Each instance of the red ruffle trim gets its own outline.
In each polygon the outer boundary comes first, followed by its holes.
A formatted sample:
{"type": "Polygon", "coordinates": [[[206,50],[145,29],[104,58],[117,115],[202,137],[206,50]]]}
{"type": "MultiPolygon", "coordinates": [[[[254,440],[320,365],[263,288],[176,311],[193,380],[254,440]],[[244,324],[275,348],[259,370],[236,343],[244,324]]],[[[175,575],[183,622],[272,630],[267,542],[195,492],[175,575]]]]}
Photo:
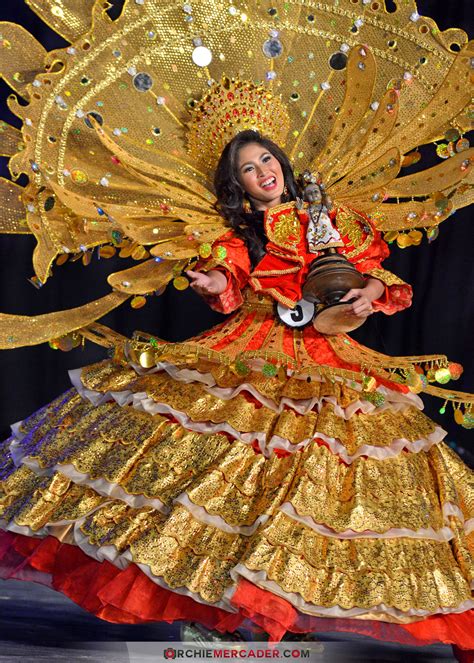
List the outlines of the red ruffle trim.
{"type": "Polygon", "coordinates": [[[137,623],[163,621],[171,623],[178,620],[199,621],[209,628],[224,631],[234,631],[243,620],[242,616],[201,604],[188,597],[169,591],[155,584],[135,565],[131,564],[124,570],[119,569],[107,561],[99,562],[89,557],[78,547],[60,542],[52,536],[41,539],[0,532],[0,578],[26,580],[38,582],[63,593],[84,609],[102,619],[116,623],[137,623]]]}
{"type": "Polygon", "coordinates": [[[406,625],[393,624],[379,621],[336,618],[327,618],[315,617],[298,612],[291,604],[282,598],[259,588],[246,580],[240,580],[232,601],[246,617],[266,631],[275,635],[277,640],[281,639],[285,632],[290,631],[297,633],[320,632],[335,632],[340,631],[356,633],[380,640],[418,646],[439,643],[454,644],[463,649],[474,650],[474,611],[468,611],[460,614],[436,615],[423,620],[406,625]]]}
{"type": "Polygon", "coordinates": [[[399,625],[367,620],[318,618],[300,613],[287,601],[244,580],[240,581],[231,602],[239,612],[233,613],[199,603],[188,597],[162,588],[154,583],[134,563],[122,570],[105,561],[99,562],[89,557],[77,546],[61,543],[52,536],[41,539],[0,531],[0,578],[33,581],[46,585],[64,594],[87,611],[104,620],[116,623],[171,622],[182,620],[200,622],[208,628],[223,632],[236,630],[244,621],[247,629],[249,620],[258,630],[264,629],[273,641],[279,641],[287,631],[297,633],[320,632],[352,632],[381,640],[413,645],[424,645],[437,643],[454,644],[463,649],[474,649],[474,620],[472,611],[459,614],[432,616],[425,620],[407,625],[399,625]]]}

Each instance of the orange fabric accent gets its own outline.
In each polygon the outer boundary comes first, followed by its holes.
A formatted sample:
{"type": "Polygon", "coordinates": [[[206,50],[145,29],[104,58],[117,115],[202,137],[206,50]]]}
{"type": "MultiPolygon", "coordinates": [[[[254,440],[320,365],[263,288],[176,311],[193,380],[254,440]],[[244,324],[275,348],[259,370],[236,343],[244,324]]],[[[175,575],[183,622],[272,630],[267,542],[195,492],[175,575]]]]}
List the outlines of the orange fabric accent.
{"type": "Polygon", "coordinates": [[[422,621],[409,624],[403,626],[404,629],[416,637],[421,640],[431,639],[449,644],[454,644],[463,649],[470,650],[474,650],[474,611],[470,610],[460,614],[434,615],[422,621]]]}
{"type": "Polygon", "coordinates": [[[104,620],[116,623],[171,622],[178,620],[198,621],[207,627],[221,631],[234,631],[246,618],[252,621],[251,627],[265,630],[273,641],[279,641],[288,630],[297,633],[333,631],[353,632],[387,641],[419,645],[441,642],[455,644],[462,649],[474,649],[473,612],[448,615],[439,615],[408,625],[399,625],[367,620],[312,617],[299,612],[286,600],[256,586],[244,579],[240,579],[231,602],[238,612],[229,613],[218,608],[197,603],[192,599],[162,588],[151,581],[139,568],[132,564],[122,571],[107,561],[99,562],[87,556],[81,549],[69,544],[63,544],[51,536],[41,539],[0,531],[0,577],[6,579],[12,578],[34,580],[63,593],[80,606],[104,620]]]}
{"type": "Polygon", "coordinates": [[[264,321],[256,331],[256,332],[247,344],[245,348],[246,351],[257,350],[261,348],[269,332],[273,326],[277,322],[273,317],[269,317],[264,321]]]}
{"type": "Polygon", "coordinates": [[[311,324],[303,329],[303,337],[306,350],[316,364],[323,365],[346,368],[351,370],[359,370],[359,366],[355,369],[354,366],[343,361],[336,355],[324,336],[315,331],[311,324]]]}
{"type": "Polygon", "coordinates": [[[107,561],[99,562],[89,557],[79,547],[61,543],[53,537],[41,539],[8,533],[0,531],[0,577],[6,579],[12,578],[23,579],[29,573],[28,579],[43,584],[63,593],[76,603],[99,618],[116,623],[137,623],[163,621],[170,622],[181,620],[199,621],[209,628],[222,631],[235,630],[243,620],[242,615],[229,613],[220,609],[198,603],[191,598],[163,589],[151,581],[139,568],[132,564],[124,570],[120,570],[107,561]],[[42,574],[33,574],[34,569],[42,574]]]}
{"type": "Polygon", "coordinates": [[[283,349],[284,353],[294,359],[295,358],[294,339],[294,331],[291,329],[285,326],[283,337],[283,349]]]}
{"type": "Polygon", "coordinates": [[[375,311],[381,311],[387,315],[391,315],[395,313],[411,306],[413,292],[411,286],[407,284],[397,284],[389,286],[384,284],[385,288],[384,292],[381,297],[372,302],[375,311]]]}
{"type": "MultiPolygon", "coordinates": [[[[226,273],[228,280],[226,288],[220,295],[205,298],[211,308],[222,313],[230,313],[236,310],[243,302],[241,291],[249,282],[251,275],[250,285],[257,292],[265,293],[287,305],[296,304],[302,297],[302,288],[311,263],[318,254],[310,253],[307,248],[306,233],[308,218],[306,211],[297,210],[294,203],[280,206],[275,210],[268,210],[265,216],[265,227],[268,240],[265,255],[252,273],[248,251],[243,240],[230,231],[213,244],[213,253],[210,257],[199,262],[196,269],[206,271],[213,269],[218,269],[226,273]],[[296,218],[299,232],[290,234],[285,241],[277,241],[275,228],[281,220],[289,217],[296,218]],[[215,250],[220,247],[226,248],[226,258],[220,259],[215,257],[215,250]]],[[[366,216],[358,214],[365,220],[360,223],[364,241],[369,235],[369,231],[373,235],[373,239],[365,250],[351,260],[357,269],[366,276],[372,269],[380,269],[382,261],[389,256],[389,250],[380,233],[366,216]]],[[[374,301],[374,309],[390,315],[411,305],[412,291],[410,285],[401,283],[385,287],[385,291],[379,299],[374,301]]],[[[348,236],[342,235],[345,246],[337,251],[343,254],[349,253],[354,248],[348,236]]],[[[333,210],[330,214],[331,219],[337,223],[337,212],[333,210]]]]}
{"type": "MultiPolygon", "coordinates": [[[[217,312],[225,314],[231,313],[240,307],[244,301],[237,281],[233,275],[229,273],[226,273],[227,283],[225,290],[218,295],[204,296],[204,298],[209,306],[211,308],[217,312]]],[[[219,269],[219,271],[226,272],[222,269],[219,269]]]]}
{"type": "Polygon", "coordinates": [[[205,298],[210,307],[218,312],[225,313],[231,313],[242,305],[243,301],[241,291],[247,283],[250,271],[250,260],[247,249],[243,240],[235,235],[231,230],[215,242],[213,246],[213,254],[207,259],[200,260],[195,270],[208,271],[212,269],[218,269],[226,274],[228,282],[226,288],[223,293],[205,298]],[[225,258],[216,258],[215,253],[218,248],[224,248],[226,252],[225,258]]]}
{"type": "MultiPolygon", "coordinates": [[[[387,244],[383,239],[381,234],[366,215],[361,215],[370,229],[373,235],[373,239],[369,246],[353,260],[351,260],[359,272],[370,278],[370,270],[381,268],[381,263],[391,254],[387,244]]],[[[412,302],[412,287],[408,284],[405,283],[387,286],[386,284],[384,292],[378,300],[374,300],[373,305],[375,311],[380,311],[388,315],[391,315],[410,306],[412,302]]],[[[348,241],[348,238],[344,237],[344,242],[348,241]]]]}
{"type": "MultiPolygon", "coordinates": [[[[241,337],[244,332],[251,326],[254,321],[256,314],[255,312],[250,312],[245,318],[234,330],[219,342],[216,345],[212,346],[214,350],[219,351],[223,350],[229,345],[231,345],[241,337]]],[[[225,328],[227,322],[224,322],[220,328],[225,328]]],[[[212,328],[211,332],[215,332],[216,328],[212,328]]]]}
{"type": "Polygon", "coordinates": [[[257,292],[267,293],[281,302],[287,300],[296,304],[301,298],[301,290],[308,271],[308,267],[316,255],[307,251],[306,230],[308,222],[308,217],[306,213],[297,211],[294,203],[288,203],[287,208],[279,208],[275,214],[269,209],[265,215],[265,224],[266,234],[269,239],[266,248],[266,254],[252,273],[251,287],[257,292]],[[296,217],[299,223],[299,230],[297,234],[291,235],[286,242],[277,242],[273,241],[275,227],[286,217],[296,217]]]}
{"type": "MultiPolygon", "coordinates": [[[[274,214],[270,209],[265,217],[266,234],[270,238],[266,248],[266,254],[252,273],[250,285],[257,292],[266,293],[285,304],[296,303],[302,298],[302,290],[311,262],[319,255],[308,251],[306,237],[308,218],[306,212],[297,210],[294,203],[289,203],[287,208],[279,207],[274,214]],[[287,241],[276,243],[272,240],[274,228],[283,217],[296,216],[299,222],[299,238],[291,234],[287,241]]],[[[350,260],[361,273],[367,275],[372,269],[380,269],[382,261],[389,256],[388,246],[383,240],[381,234],[364,215],[360,224],[363,242],[372,233],[373,239],[365,250],[350,260]]],[[[383,296],[374,301],[374,310],[392,314],[411,305],[412,289],[407,283],[386,286],[383,296]]],[[[349,237],[345,235],[340,235],[345,247],[336,250],[342,254],[349,254],[354,248],[349,237]]],[[[334,209],[330,214],[330,219],[337,222],[337,213],[334,209]]]]}
{"type": "Polygon", "coordinates": [[[433,616],[425,620],[408,625],[401,625],[370,620],[313,617],[299,612],[286,600],[254,585],[247,580],[241,579],[230,603],[237,608],[249,619],[269,633],[273,640],[278,640],[288,631],[299,633],[333,631],[342,631],[356,633],[385,641],[390,641],[421,646],[441,642],[448,644],[455,644],[464,649],[472,649],[474,641],[473,626],[473,611],[459,614],[433,616]]]}

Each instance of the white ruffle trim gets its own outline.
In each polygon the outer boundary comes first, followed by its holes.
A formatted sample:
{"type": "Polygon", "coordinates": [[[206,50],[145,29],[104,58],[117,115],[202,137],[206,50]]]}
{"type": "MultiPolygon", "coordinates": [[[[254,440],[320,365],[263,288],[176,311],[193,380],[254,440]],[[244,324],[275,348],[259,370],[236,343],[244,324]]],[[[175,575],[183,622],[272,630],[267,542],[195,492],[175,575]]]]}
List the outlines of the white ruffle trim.
{"type": "Polygon", "coordinates": [[[192,515],[195,519],[207,525],[210,525],[224,532],[234,534],[240,534],[246,536],[251,536],[257,530],[259,526],[265,523],[269,519],[269,515],[262,515],[257,518],[251,526],[234,526],[227,523],[222,517],[209,514],[204,508],[195,504],[191,501],[186,493],[182,493],[173,501],[184,506],[192,515]]]}
{"type": "MultiPolygon", "coordinates": [[[[287,406],[302,415],[316,409],[320,411],[325,402],[333,404],[335,415],[345,419],[350,419],[356,411],[360,411],[365,414],[379,413],[387,409],[395,411],[402,411],[410,407],[415,407],[422,410],[424,406],[422,400],[416,395],[410,392],[406,394],[389,389],[382,385],[375,390],[385,397],[384,404],[377,407],[372,403],[362,398],[352,403],[345,408],[341,407],[334,396],[324,396],[320,398],[302,399],[282,398],[278,404],[275,400],[263,396],[251,383],[245,382],[234,388],[226,388],[218,387],[214,378],[211,373],[201,373],[197,370],[179,369],[174,365],[168,362],[161,362],[151,369],[147,370],[136,364],[131,364],[132,368],[140,375],[147,375],[162,371],[168,373],[174,380],[188,384],[195,382],[203,383],[205,391],[223,400],[230,400],[242,392],[246,392],[250,394],[266,407],[280,414],[287,406]]],[[[361,392],[363,387],[358,383],[350,385],[353,390],[361,392]]],[[[337,381],[344,382],[349,386],[349,381],[341,378],[337,381]]],[[[71,380],[76,388],[78,384],[74,383],[70,370],[71,380]]],[[[321,382],[324,380],[313,378],[313,381],[321,382]]],[[[80,374],[81,369],[76,369],[80,374]]]]}
{"type": "MultiPolygon", "coordinates": [[[[78,471],[72,464],[63,465],[57,464],[48,468],[41,468],[35,460],[21,454],[19,442],[15,440],[10,444],[10,449],[15,448],[16,465],[24,464],[38,475],[48,475],[57,471],[71,479],[76,484],[85,485],[95,490],[98,494],[120,500],[133,508],[139,508],[145,506],[150,506],[166,515],[172,510],[157,498],[149,498],[143,495],[132,495],[123,490],[120,485],[108,481],[104,479],[91,479],[89,475],[78,471]]],[[[309,516],[300,515],[290,502],[285,502],[278,508],[290,518],[307,526],[321,535],[339,539],[386,538],[398,538],[403,537],[441,541],[450,541],[454,535],[450,527],[446,526],[437,531],[432,528],[422,528],[416,531],[405,528],[392,528],[383,533],[379,533],[368,530],[361,532],[350,530],[338,532],[322,524],[315,521],[309,516]]],[[[210,514],[202,507],[193,503],[186,492],[182,492],[173,502],[183,505],[198,521],[228,533],[250,536],[262,525],[268,521],[269,515],[263,514],[258,517],[252,525],[244,526],[230,525],[220,516],[210,514]]],[[[474,530],[474,518],[466,520],[462,511],[458,506],[452,503],[445,503],[442,509],[443,515],[448,523],[449,516],[454,516],[463,524],[466,535],[474,530]]],[[[17,526],[17,533],[22,533],[21,526],[17,526]]]]}
{"type": "Polygon", "coordinates": [[[301,523],[321,535],[328,537],[339,539],[365,539],[363,538],[378,539],[407,538],[418,539],[425,539],[446,542],[452,539],[454,535],[453,531],[447,526],[443,527],[439,530],[435,530],[431,527],[427,528],[421,528],[417,530],[411,530],[407,528],[391,528],[384,532],[380,533],[369,530],[358,532],[350,529],[338,532],[325,525],[316,522],[309,516],[300,515],[291,503],[285,502],[278,509],[290,518],[301,523]]]}
{"type": "Polygon", "coordinates": [[[466,519],[460,507],[450,502],[448,502],[443,505],[443,514],[446,519],[450,516],[454,516],[463,523],[466,536],[474,530],[474,518],[466,519]]]}
{"type": "MultiPolygon", "coordinates": [[[[327,608],[307,603],[300,594],[286,592],[274,581],[268,580],[266,572],[262,571],[253,571],[239,563],[231,570],[231,576],[236,584],[241,576],[256,585],[288,601],[301,613],[322,617],[337,617],[346,618],[362,616],[367,613],[387,614],[403,623],[405,617],[418,617],[422,618],[435,614],[458,614],[474,608],[474,600],[467,600],[457,607],[447,608],[440,608],[434,612],[411,609],[405,612],[382,604],[367,609],[363,608],[344,609],[338,606],[327,608]]],[[[183,587],[170,587],[162,577],[155,576],[148,565],[140,563],[134,561],[130,550],[120,553],[114,545],[102,546],[93,546],[80,529],[86,517],[75,522],[72,534],[66,542],[77,546],[88,556],[99,562],[107,561],[122,570],[133,564],[140,568],[152,582],[165,589],[177,594],[187,596],[199,603],[219,608],[228,612],[238,612],[231,602],[237,587],[231,587],[226,590],[221,601],[214,603],[207,602],[198,595],[183,587]]],[[[36,538],[43,538],[49,535],[54,536],[56,528],[69,522],[63,521],[52,524],[35,531],[26,526],[21,526],[14,523],[7,524],[0,519],[0,529],[36,538]]],[[[470,586],[474,586],[474,580],[470,586]]]]}
{"type": "MultiPolygon", "coordinates": [[[[474,600],[467,600],[458,606],[446,608],[440,607],[434,612],[423,610],[411,609],[405,612],[382,603],[370,608],[357,608],[345,609],[338,606],[327,608],[306,602],[300,594],[286,592],[275,582],[268,579],[266,572],[250,570],[242,564],[238,564],[231,572],[231,577],[236,583],[241,576],[255,585],[264,589],[286,600],[302,613],[320,617],[329,617],[350,618],[372,613],[387,614],[403,623],[407,617],[417,617],[424,618],[436,614],[458,614],[474,608],[474,600]]],[[[236,589],[232,586],[225,594],[226,598],[230,601],[236,589]]]]}
{"type": "Polygon", "coordinates": [[[380,447],[364,444],[353,454],[348,454],[346,448],[337,438],[329,437],[322,433],[318,433],[314,438],[308,438],[297,444],[293,444],[288,440],[274,434],[262,452],[268,457],[273,450],[283,450],[293,453],[302,448],[304,448],[314,440],[321,439],[327,444],[332,453],[339,456],[346,464],[350,464],[359,457],[364,456],[381,460],[399,455],[404,450],[416,453],[420,451],[427,451],[435,444],[439,442],[445,437],[446,433],[442,428],[436,426],[434,431],[425,438],[413,441],[403,438],[396,438],[387,446],[380,447]]]}
{"type": "Polygon", "coordinates": [[[343,444],[336,439],[319,432],[314,438],[306,438],[296,445],[284,438],[273,434],[268,441],[266,433],[262,432],[242,433],[226,422],[216,423],[207,421],[199,422],[191,420],[184,412],[177,410],[165,403],[156,402],[144,392],[121,391],[102,394],[84,388],[80,380],[80,368],[70,377],[80,395],[87,399],[94,405],[112,400],[121,406],[131,405],[135,408],[153,415],[159,414],[172,416],[186,429],[202,433],[212,434],[222,432],[227,433],[246,444],[252,444],[256,440],[263,455],[269,458],[274,450],[283,450],[293,453],[305,447],[316,439],[321,439],[326,443],[333,453],[339,456],[345,463],[350,464],[360,456],[366,456],[380,460],[398,455],[405,449],[412,452],[425,451],[445,437],[446,433],[443,429],[437,426],[428,437],[413,441],[403,438],[395,438],[390,445],[379,447],[364,444],[353,454],[349,454],[343,444]]]}
{"type": "MultiPolygon", "coordinates": [[[[36,460],[25,455],[20,462],[38,475],[49,475],[58,472],[64,475],[72,480],[74,484],[84,485],[90,487],[100,495],[121,501],[133,508],[139,508],[145,506],[151,506],[156,510],[165,514],[169,514],[170,508],[165,506],[163,502],[157,498],[149,498],[144,495],[133,495],[126,492],[119,484],[107,481],[106,479],[92,479],[89,474],[80,472],[71,464],[56,464],[47,468],[41,468],[38,464],[36,460]]],[[[17,451],[17,459],[19,455],[17,451]]]]}
{"type": "Polygon", "coordinates": [[[31,530],[28,526],[20,525],[14,522],[8,522],[4,519],[0,519],[0,530],[12,532],[16,534],[20,534],[26,536],[43,538],[49,535],[49,527],[43,527],[35,531],[31,530]]]}
{"type": "MultiPolygon", "coordinates": [[[[119,500],[134,508],[149,506],[166,515],[170,512],[172,507],[167,506],[157,498],[150,498],[143,495],[130,495],[118,484],[102,479],[91,479],[89,475],[78,471],[72,464],[59,464],[46,468],[41,468],[36,460],[21,453],[20,441],[13,440],[9,449],[15,453],[15,466],[25,465],[40,476],[58,472],[68,477],[76,484],[88,486],[103,496],[119,500]]],[[[368,530],[361,532],[350,530],[339,532],[313,520],[310,516],[300,515],[290,502],[284,502],[278,509],[290,518],[307,526],[321,535],[339,539],[384,538],[398,538],[403,537],[441,541],[450,541],[454,536],[452,529],[446,526],[437,531],[432,528],[422,528],[416,531],[405,528],[392,528],[383,533],[379,533],[368,530]]],[[[172,502],[183,505],[198,521],[216,528],[227,533],[251,536],[259,527],[267,522],[270,516],[266,514],[260,515],[251,525],[245,526],[230,525],[220,516],[209,514],[206,509],[192,502],[187,493],[183,492],[175,498],[172,502]]],[[[450,516],[454,516],[462,523],[466,535],[474,531],[474,517],[466,520],[462,511],[457,505],[449,502],[443,505],[442,512],[447,523],[450,516]]],[[[25,533],[20,525],[11,524],[19,534],[25,533]]]]}
{"type": "MultiPolygon", "coordinates": [[[[192,592],[184,587],[170,587],[163,578],[153,574],[149,565],[135,562],[129,549],[122,553],[113,545],[97,546],[92,545],[81,530],[82,523],[97,509],[93,509],[89,514],[75,522],[71,535],[66,542],[77,546],[88,556],[99,562],[108,561],[122,571],[133,563],[142,570],[152,582],[167,590],[180,595],[188,596],[198,603],[222,609],[228,612],[234,613],[238,610],[232,606],[226,597],[215,603],[205,601],[199,594],[192,592]]],[[[35,531],[26,526],[20,526],[14,523],[8,523],[0,519],[0,529],[36,538],[43,538],[49,535],[54,536],[55,531],[59,526],[73,523],[70,521],[63,521],[52,524],[35,531]]]]}

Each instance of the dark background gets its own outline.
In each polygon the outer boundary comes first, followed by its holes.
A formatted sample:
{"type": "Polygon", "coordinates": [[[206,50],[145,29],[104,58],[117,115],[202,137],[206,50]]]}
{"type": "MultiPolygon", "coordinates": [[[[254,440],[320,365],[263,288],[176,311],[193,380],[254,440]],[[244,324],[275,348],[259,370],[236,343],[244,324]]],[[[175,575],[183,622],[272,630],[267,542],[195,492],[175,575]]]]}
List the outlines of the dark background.
{"type": "MultiPolygon", "coordinates": [[[[451,360],[464,364],[465,372],[460,381],[450,383],[454,389],[472,391],[474,387],[474,262],[472,255],[474,237],[469,210],[462,209],[441,225],[439,238],[429,246],[425,238],[421,246],[402,250],[392,244],[392,254],[384,265],[414,286],[414,303],[410,309],[391,317],[376,314],[357,333],[357,339],[373,348],[392,355],[446,353],[451,360]]],[[[35,241],[29,236],[2,236],[0,242],[1,312],[28,315],[76,307],[109,292],[106,275],[123,267],[125,262],[113,259],[98,261],[86,268],[79,262],[67,264],[56,270],[56,275],[39,291],[26,280],[34,274],[30,263],[35,241]]],[[[2,437],[8,435],[8,425],[26,416],[70,386],[67,370],[102,359],[106,351],[87,342],[86,347],[66,353],[51,350],[47,345],[0,352],[0,425],[2,437]]],[[[144,309],[132,310],[127,302],[100,322],[126,335],[139,328],[169,340],[183,340],[220,321],[223,317],[214,313],[190,290],[180,293],[170,288],[161,298],[150,298],[144,309]]],[[[418,0],[418,12],[435,19],[442,30],[452,27],[463,27],[470,35],[474,34],[472,0],[418,0]]],[[[0,19],[20,23],[49,49],[66,46],[66,42],[49,29],[21,0],[1,0],[0,19]]],[[[449,431],[447,440],[473,466],[472,432],[455,425],[450,406],[442,416],[438,411],[443,403],[424,396],[427,413],[449,431]]],[[[19,127],[18,119],[10,114],[4,102],[11,90],[0,81],[0,118],[19,127]]],[[[2,175],[6,176],[6,159],[1,160],[2,175]]],[[[386,3],[393,7],[392,0],[386,3]]]]}

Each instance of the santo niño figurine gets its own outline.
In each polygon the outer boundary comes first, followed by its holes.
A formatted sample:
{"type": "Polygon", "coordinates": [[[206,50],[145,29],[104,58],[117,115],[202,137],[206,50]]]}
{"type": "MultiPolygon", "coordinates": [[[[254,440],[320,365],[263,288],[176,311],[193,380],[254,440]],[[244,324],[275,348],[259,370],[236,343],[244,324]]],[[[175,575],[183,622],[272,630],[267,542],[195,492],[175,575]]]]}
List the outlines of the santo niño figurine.
{"type": "Polygon", "coordinates": [[[315,174],[305,171],[301,179],[304,199],[309,204],[306,210],[309,218],[306,237],[309,251],[318,254],[311,264],[302,292],[304,299],[319,305],[313,322],[316,329],[323,333],[329,334],[352,330],[363,324],[364,319],[351,315],[349,302],[340,301],[350,289],[364,287],[364,278],[343,254],[337,253],[337,247],[344,247],[344,243],[335,225],[336,213],[332,209],[331,201],[315,174]]]}
{"type": "Polygon", "coordinates": [[[335,218],[335,212],[333,212],[331,202],[324,190],[324,186],[317,182],[316,176],[306,171],[303,175],[303,180],[307,183],[304,189],[304,200],[309,203],[308,209],[309,221],[306,235],[307,239],[309,252],[314,253],[339,247],[343,247],[344,244],[338,231],[333,224],[332,220],[335,218]]]}

